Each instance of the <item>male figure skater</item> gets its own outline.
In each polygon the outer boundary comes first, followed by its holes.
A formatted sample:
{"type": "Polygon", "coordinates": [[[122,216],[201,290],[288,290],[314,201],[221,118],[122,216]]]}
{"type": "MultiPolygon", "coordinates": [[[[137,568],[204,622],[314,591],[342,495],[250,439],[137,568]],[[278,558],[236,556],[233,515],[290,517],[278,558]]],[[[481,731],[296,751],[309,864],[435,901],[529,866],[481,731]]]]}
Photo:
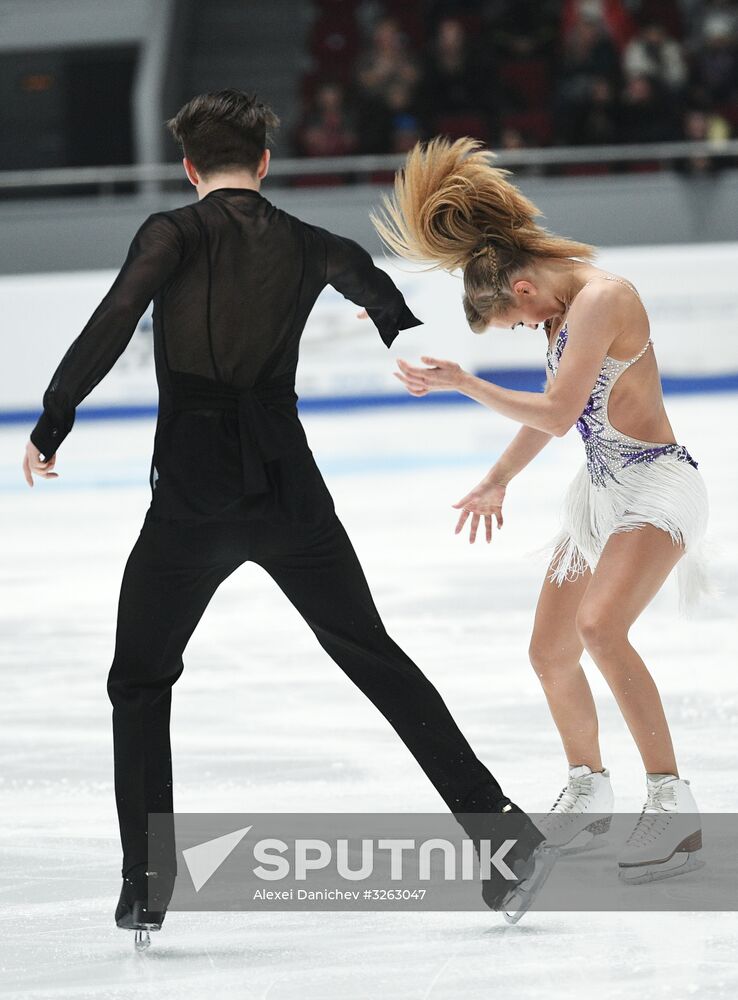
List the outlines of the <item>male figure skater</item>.
{"type": "MultiPolygon", "coordinates": [[[[73,426],[76,407],[107,373],[129,342],[141,315],[153,297],[153,334],[159,405],[150,472],[151,502],[124,570],[119,600],[114,656],[107,683],[113,710],[115,788],[123,853],[123,883],[116,919],[119,926],[137,929],[160,926],[173,888],[175,865],[157,876],[146,871],[148,812],[172,812],[172,780],[169,732],[171,689],[183,670],[183,650],[219,584],[248,559],[264,567],[311,627],[323,648],[390,722],[453,813],[522,813],[472,751],[435,688],[385,631],[360,565],[309,448],[297,412],[294,385],[300,337],[313,304],[327,283],[367,311],[387,347],[401,330],[421,325],[390,278],[357,243],[305,222],[277,208],[259,192],[270,161],[269,137],[280,121],[269,108],[243,92],[229,89],[192,98],[166,125],[182,147],[184,169],[198,193],[199,202],[149,215],[135,234],[121,272],[55,371],[43,398],[43,411],[26,445],[25,474],[53,477],[57,449],[73,426]],[[155,888],[158,904],[146,907],[147,893],[155,888]]],[[[528,820],[524,862],[543,837],[528,820]]],[[[507,882],[490,895],[497,902],[511,887],[507,882]]]]}

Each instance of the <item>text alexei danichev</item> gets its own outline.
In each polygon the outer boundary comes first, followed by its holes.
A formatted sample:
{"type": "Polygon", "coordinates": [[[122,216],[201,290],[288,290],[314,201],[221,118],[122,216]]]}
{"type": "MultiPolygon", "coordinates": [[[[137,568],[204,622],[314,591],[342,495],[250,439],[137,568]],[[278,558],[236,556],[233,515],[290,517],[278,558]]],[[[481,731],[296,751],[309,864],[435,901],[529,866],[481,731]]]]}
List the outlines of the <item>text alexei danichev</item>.
{"type": "Polygon", "coordinates": [[[362,890],[344,890],[338,889],[318,890],[294,889],[284,890],[276,890],[256,889],[253,896],[254,900],[286,901],[295,899],[316,901],[321,900],[358,900],[362,894],[362,890]]]}

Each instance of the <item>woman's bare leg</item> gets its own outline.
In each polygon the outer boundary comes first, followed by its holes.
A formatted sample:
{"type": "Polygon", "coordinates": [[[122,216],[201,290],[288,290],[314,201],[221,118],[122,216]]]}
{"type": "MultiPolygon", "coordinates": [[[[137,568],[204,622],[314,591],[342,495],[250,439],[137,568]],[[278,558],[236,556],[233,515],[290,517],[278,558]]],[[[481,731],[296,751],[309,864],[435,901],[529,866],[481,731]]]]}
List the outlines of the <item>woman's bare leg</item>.
{"type": "Polygon", "coordinates": [[[671,737],[658,690],[642,659],[627,639],[632,625],[659,590],[683,553],[683,548],[675,544],[667,532],[648,523],[641,528],[610,535],[577,612],[576,625],[580,640],[597,665],[611,689],[637,745],[647,772],[678,774],[671,737]]]}
{"type": "Polygon", "coordinates": [[[597,714],[590,686],[580,664],[583,647],[576,628],[576,613],[592,578],[590,570],[576,579],[559,585],[548,580],[552,567],[548,569],[538,600],[529,652],[531,662],[542,685],[555,723],[560,734],[569,766],[586,764],[595,772],[603,769],[599,747],[597,714]]]}

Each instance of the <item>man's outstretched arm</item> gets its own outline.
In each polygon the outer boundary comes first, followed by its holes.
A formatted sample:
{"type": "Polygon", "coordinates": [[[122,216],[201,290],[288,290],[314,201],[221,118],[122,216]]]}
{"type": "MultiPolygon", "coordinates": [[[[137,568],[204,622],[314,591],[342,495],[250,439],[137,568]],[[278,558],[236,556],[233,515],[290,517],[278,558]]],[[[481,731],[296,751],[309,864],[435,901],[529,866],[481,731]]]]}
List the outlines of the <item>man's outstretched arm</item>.
{"type": "Polygon", "coordinates": [[[387,273],[375,265],[370,254],[352,239],[335,234],[315,226],[322,236],[326,250],[326,269],[325,280],[345,297],[356,304],[364,307],[377,328],[384,343],[389,347],[401,330],[421,325],[423,321],[417,318],[408,307],[402,294],[387,273]]]}
{"type": "Polygon", "coordinates": [[[183,257],[183,240],[177,225],[162,213],[154,213],[143,222],[134,236],[125,261],[113,284],[80,333],[67,350],[52,377],[43,397],[43,411],[30,435],[31,442],[48,463],[73,426],[76,408],[109,371],[130,341],[140,318],[156,292],[167,281],[183,257]]]}

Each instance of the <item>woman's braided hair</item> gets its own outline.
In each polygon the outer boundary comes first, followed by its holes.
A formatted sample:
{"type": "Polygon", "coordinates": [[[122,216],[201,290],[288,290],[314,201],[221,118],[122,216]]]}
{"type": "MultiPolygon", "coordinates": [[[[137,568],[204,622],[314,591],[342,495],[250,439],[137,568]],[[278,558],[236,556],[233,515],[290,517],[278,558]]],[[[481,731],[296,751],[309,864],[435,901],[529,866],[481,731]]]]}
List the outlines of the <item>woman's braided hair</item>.
{"type": "Polygon", "coordinates": [[[495,317],[504,314],[512,304],[511,281],[514,275],[537,258],[578,258],[591,260],[596,252],[595,247],[548,232],[534,220],[542,212],[507,179],[511,172],[491,165],[494,153],[483,148],[481,141],[467,136],[453,141],[441,135],[429,141],[417,143],[407,156],[404,167],[395,176],[393,196],[382,193],[382,213],[369,213],[372,223],[388,249],[407,259],[431,265],[426,269],[463,270],[464,289],[463,304],[470,329],[481,334],[495,317]]]}
{"type": "Polygon", "coordinates": [[[466,267],[474,260],[479,257],[485,255],[487,259],[486,264],[488,271],[489,290],[495,294],[500,296],[502,289],[502,284],[500,279],[498,258],[496,248],[490,243],[486,243],[471,253],[469,262],[466,267]]]}

